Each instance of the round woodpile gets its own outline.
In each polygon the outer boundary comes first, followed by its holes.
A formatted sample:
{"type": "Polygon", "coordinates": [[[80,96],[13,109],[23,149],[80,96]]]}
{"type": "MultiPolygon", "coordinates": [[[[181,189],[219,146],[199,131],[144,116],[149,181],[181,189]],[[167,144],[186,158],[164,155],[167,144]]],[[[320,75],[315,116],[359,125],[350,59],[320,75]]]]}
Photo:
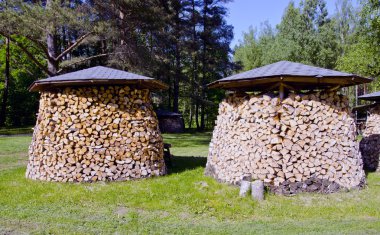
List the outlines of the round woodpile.
{"type": "Polygon", "coordinates": [[[357,188],[365,185],[365,174],[358,144],[356,140],[356,129],[354,121],[350,114],[347,97],[339,95],[335,92],[319,92],[306,94],[291,94],[281,102],[278,97],[266,95],[262,96],[246,95],[230,95],[219,105],[219,112],[210,147],[206,168],[206,174],[222,182],[237,184],[246,176],[250,176],[254,180],[262,180],[274,193],[291,194],[301,192],[333,192],[343,188],[357,188]]]}
{"type": "Polygon", "coordinates": [[[371,171],[380,171],[379,161],[380,153],[380,105],[376,105],[376,106],[370,109],[367,119],[365,129],[363,133],[363,138],[360,142],[360,149],[363,159],[364,169],[371,171]]]}
{"type": "Polygon", "coordinates": [[[166,174],[166,169],[163,157],[163,141],[158,126],[158,122],[150,101],[150,92],[146,89],[133,89],[128,86],[114,86],[68,87],[60,89],[42,91],[37,123],[34,129],[33,139],[29,151],[29,160],[26,174],[28,178],[48,181],[77,182],[107,181],[137,179],[166,174]]]}

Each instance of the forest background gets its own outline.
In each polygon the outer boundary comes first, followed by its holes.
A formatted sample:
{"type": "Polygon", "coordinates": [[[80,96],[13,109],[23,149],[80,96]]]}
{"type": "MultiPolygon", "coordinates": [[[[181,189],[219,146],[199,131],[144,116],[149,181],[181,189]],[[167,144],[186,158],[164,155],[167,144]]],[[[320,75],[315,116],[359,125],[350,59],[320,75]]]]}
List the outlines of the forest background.
{"type": "Polygon", "coordinates": [[[31,0],[0,0],[0,126],[26,126],[34,124],[38,105],[38,93],[29,93],[27,89],[33,81],[55,75],[99,65],[107,66],[153,77],[169,84],[169,90],[153,94],[153,102],[157,109],[163,109],[182,113],[187,127],[201,130],[212,127],[217,114],[218,103],[224,96],[224,91],[207,89],[207,84],[211,82],[237,72],[251,69],[281,60],[293,61],[357,74],[373,78],[373,83],[350,88],[345,88],[341,91],[348,95],[353,106],[358,104],[356,96],[380,90],[380,0],[362,0],[354,7],[350,0],[337,0],[335,12],[328,13],[325,0],[303,0],[297,5],[291,1],[285,10],[280,23],[274,26],[265,21],[259,26],[253,26],[244,33],[243,38],[234,48],[229,48],[233,37],[233,26],[227,23],[229,0],[31,0]]]}

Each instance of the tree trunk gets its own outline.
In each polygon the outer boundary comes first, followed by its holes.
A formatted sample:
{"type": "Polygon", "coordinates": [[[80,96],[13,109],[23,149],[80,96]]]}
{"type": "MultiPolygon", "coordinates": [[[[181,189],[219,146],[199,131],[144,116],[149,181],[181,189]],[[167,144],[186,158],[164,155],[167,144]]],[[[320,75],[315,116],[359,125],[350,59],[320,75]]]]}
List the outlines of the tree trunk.
{"type": "Polygon", "coordinates": [[[200,125],[200,129],[203,130],[205,129],[205,104],[203,98],[204,100],[205,94],[205,90],[204,85],[202,85],[201,96],[202,99],[200,107],[201,116],[200,125]]]}
{"type": "Polygon", "coordinates": [[[4,89],[3,93],[1,110],[0,119],[0,126],[4,126],[5,124],[6,119],[7,105],[9,89],[10,71],[10,43],[9,38],[5,38],[6,48],[6,52],[5,71],[4,89]]]}
{"type": "Polygon", "coordinates": [[[189,129],[191,129],[193,120],[193,103],[192,100],[190,104],[189,119],[189,129]]]}
{"type": "Polygon", "coordinates": [[[179,110],[179,80],[181,76],[181,64],[180,43],[180,22],[179,17],[180,11],[178,10],[176,11],[175,28],[175,38],[176,42],[175,49],[175,75],[173,87],[173,112],[178,112],[179,110]]]}
{"type": "MultiPolygon", "coordinates": [[[[124,16],[125,16],[123,12],[121,11],[119,11],[119,17],[122,23],[124,20],[124,16]]],[[[120,41],[120,45],[125,45],[125,42],[123,38],[121,38],[120,41]]],[[[122,29],[123,33],[123,36],[125,36],[126,32],[125,28],[122,29]]]]}
{"type": "Polygon", "coordinates": [[[49,57],[48,58],[48,68],[49,76],[55,76],[57,73],[59,69],[59,65],[57,61],[55,59],[57,54],[56,51],[56,41],[54,35],[53,36],[50,32],[47,36],[47,44],[49,57]]]}
{"type": "Polygon", "coordinates": [[[170,110],[171,110],[171,100],[172,94],[171,96],[172,92],[171,79],[170,74],[168,77],[169,90],[168,88],[168,105],[167,109],[170,110]]]}
{"type": "MultiPolygon", "coordinates": [[[[49,27],[47,36],[46,40],[47,44],[48,58],[47,60],[48,64],[48,70],[49,76],[55,76],[57,73],[59,69],[59,63],[55,59],[57,56],[57,39],[55,35],[55,25],[52,23],[49,27]]],[[[46,7],[50,9],[52,2],[52,0],[47,0],[46,3],[46,7]]]]}
{"type": "Polygon", "coordinates": [[[199,102],[198,100],[196,101],[195,114],[196,127],[199,131],[200,128],[199,121],[199,102]]]}
{"type": "MultiPolygon", "coordinates": [[[[193,96],[195,92],[195,85],[198,79],[198,70],[197,55],[198,51],[197,40],[197,33],[196,29],[197,21],[195,17],[196,16],[195,1],[196,0],[192,0],[192,49],[191,47],[192,53],[192,77],[190,81],[191,91],[190,99],[191,99],[190,111],[190,115],[189,128],[193,127],[192,126],[193,118],[194,114],[193,110],[194,106],[194,100],[193,96]]],[[[198,124],[196,128],[199,128],[198,124]]]]}
{"type": "Polygon", "coordinates": [[[205,94],[206,84],[206,62],[207,44],[205,34],[206,34],[208,30],[207,25],[207,17],[208,5],[207,1],[204,2],[203,17],[203,35],[204,33],[203,39],[202,58],[202,71],[201,90],[201,104],[200,108],[201,114],[200,113],[201,118],[200,129],[203,130],[205,129],[205,103],[204,101],[206,93],[205,94]]]}
{"type": "Polygon", "coordinates": [[[200,127],[201,130],[204,130],[205,128],[205,104],[202,102],[200,107],[201,111],[200,109],[201,114],[200,127]]]}
{"type": "Polygon", "coordinates": [[[178,112],[179,110],[179,77],[181,76],[180,59],[180,54],[178,46],[178,42],[177,40],[176,57],[176,66],[175,70],[176,70],[174,81],[173,94],[173,112],[178,112]]]}

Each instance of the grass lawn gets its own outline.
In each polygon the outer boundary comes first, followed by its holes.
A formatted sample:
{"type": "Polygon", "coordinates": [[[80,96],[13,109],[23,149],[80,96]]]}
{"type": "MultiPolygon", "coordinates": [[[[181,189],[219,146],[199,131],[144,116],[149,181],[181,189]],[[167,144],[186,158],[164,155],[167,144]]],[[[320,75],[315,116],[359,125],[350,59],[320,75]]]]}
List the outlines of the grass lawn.
{"type": "Polygon", "coordinates": [[[31,125],[30,127],[16,128],[0,128],[0,136],[3,135],[10,135],[25,134],[29,134],[33,133],[33,128],[31,125]]]}
{"type": "Polygon", "coordinates": [[[43,234],[175,234],[288,234],[300,233],[323,234],[380,234],[380,173],[372,173],[368,174],[368,188],[360,191],[346,192],[328,195],[304,194],[290,197],[267,195],[265,202],[257,203],[248,198],[238,198],[238,188],[218,183],[203,175],[210,133],[164,135],[165,141],[172,144],[172,153],[177,156],[173,159],[174,166],[171,175],[139,181],[83,184],[42,182],[29,180],[24,177],[28,146],[31,136],[0,137],[0,234],[18,234],[22,233],[43,234]]]}

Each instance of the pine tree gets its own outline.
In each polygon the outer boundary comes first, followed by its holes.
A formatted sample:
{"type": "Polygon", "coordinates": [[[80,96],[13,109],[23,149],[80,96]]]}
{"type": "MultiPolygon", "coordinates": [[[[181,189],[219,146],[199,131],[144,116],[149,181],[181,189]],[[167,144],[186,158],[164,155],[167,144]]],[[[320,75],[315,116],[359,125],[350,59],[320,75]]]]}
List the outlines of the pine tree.
{"type": "MultiPolygon", "coordinates": [[[[60,64],[65,60],[73,56],[73,51],[86,41],[89,42],[95,39],[97,27],[96,20],[92,20],[94,17],[91,11],[92,6],[90,2],[84,1],[63,1],[57,0],[35,1],[19,1],[21,0],[9,1],[1,1],[0,24],[0,34],[7,38],[18,47],[42,70],[51,77],[62,71],[60,64]],[[17,36],[26,38],[30,42],[32,46],[39,49],[46,60],[46,64],[39,59],[31,52],[31,48],[17,39],[17,36]]],[[[68,64],[65,66],[70,66],[73,64],[68,64]]],[[[76,60],[74,64],[79,63],[76,60]]]]}
{"type": "MultiPolygon", "coordinates": [[[[197,122],[197,127],[202,130],[205,129],[206,123],[205,117],[211,102],[208,101],[208,95],[207,84],[212,81],[219,79],[228,73],[232,66],[229,60],[230,49],[229,45],[233,37],[232,27],[226,23],[225,18],[227,11],[224,4],[229,1],[221,0],[203,0],[201,14],[202,20],[201,18],[202,31],[200,35],[201,44],[200,45],[202,70],[199,83],[200,122],[200,126],[197,122]]],[[[196,115],[198,110],[196,106],[196,115]]],[[[196,120],[198,120],[197,115],[196,116],[196,120]]]]}

